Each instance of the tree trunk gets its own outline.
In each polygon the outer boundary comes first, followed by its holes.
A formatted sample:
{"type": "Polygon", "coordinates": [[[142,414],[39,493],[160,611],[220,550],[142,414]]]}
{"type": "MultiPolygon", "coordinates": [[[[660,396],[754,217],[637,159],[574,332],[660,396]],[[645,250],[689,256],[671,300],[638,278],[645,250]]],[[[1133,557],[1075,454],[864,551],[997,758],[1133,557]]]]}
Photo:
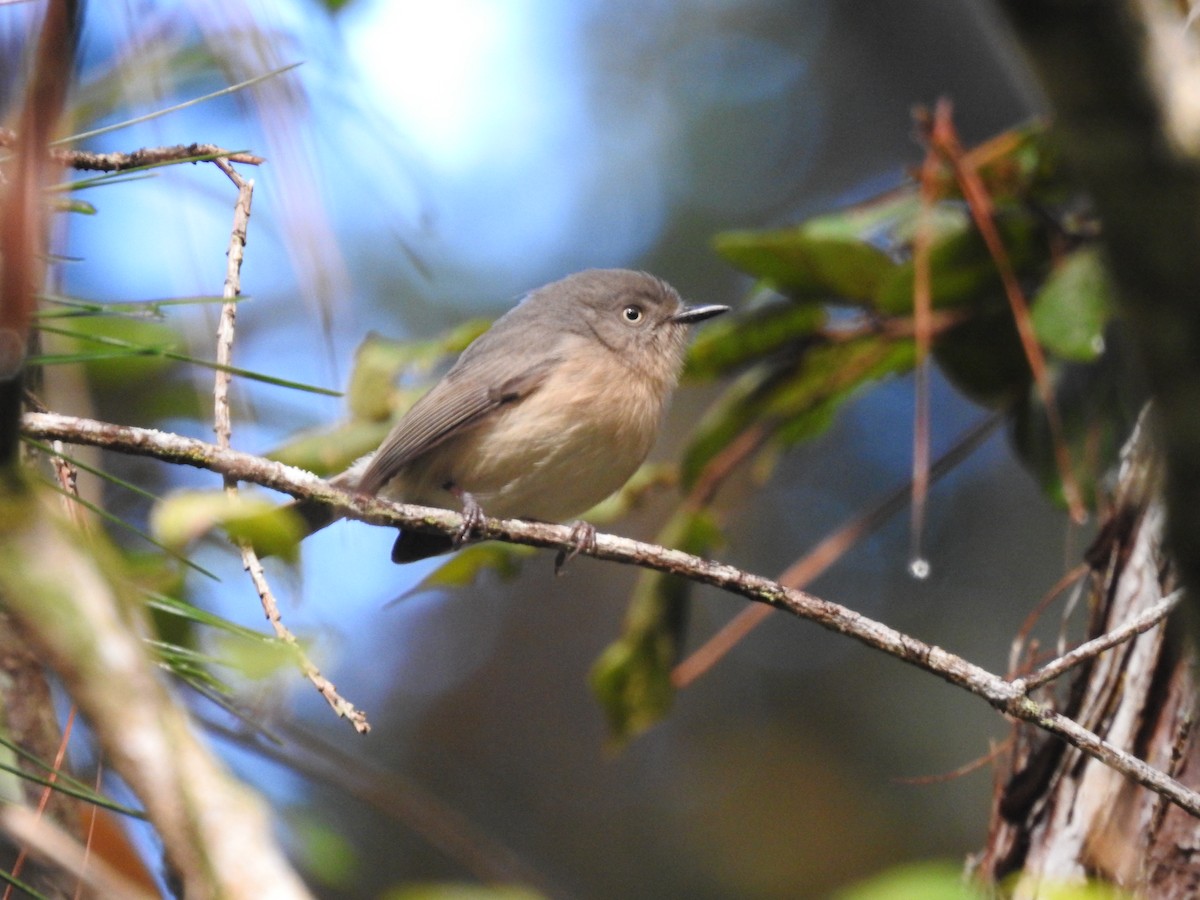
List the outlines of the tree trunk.
{"type": "MultiPolygon", "coordinates": [[[[1014,897],[1037,898],[1040,888],[1097,878],[1144,897],[1193,898],[1200,895],[1200,820],[1096,761],[1029,726],[1017,726],[993,807],[987,844],[977,860],[978,874],[993,883],[1020,871],[1014,897]]],[[[1062,711],[1119,748],[1127,750],[1194,789],[1200,788],[1200,747],[1193,724],[1196,699],[1192,654],[1185,622],[1178,614],[1079,667],[1069,685],[1042,699],[1054,700],[1062,711]]],[[[1164,554],[1160,464],[1143,421],[1127,449],[1114,506],[1088,556],[1086,639],[1108,632],[1159,603],[1176,588],[1174,568],[1164,554]]]]}

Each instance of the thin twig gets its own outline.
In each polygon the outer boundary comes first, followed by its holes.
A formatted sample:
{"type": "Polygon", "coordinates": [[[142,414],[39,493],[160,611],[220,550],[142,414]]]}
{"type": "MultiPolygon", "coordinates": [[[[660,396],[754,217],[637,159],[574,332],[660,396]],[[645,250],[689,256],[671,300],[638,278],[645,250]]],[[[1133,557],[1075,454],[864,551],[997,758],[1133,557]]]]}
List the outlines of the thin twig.
{"type": "MultiPolygon", "coordinates": [[[[231,162],[249,165],[260,165],[265,162],[265,158],[246,152],[232,152],[213,144],[194,143],[185,145],[140,148],[134,151],[102,153],[82,150],[65,150],[57,147],[50,150],[50,158],[59,164],[80,171],[118,172],[159,166],[177,162],[194,162],[222,158],[231,162]]],[[[17,143],[17,134],[11,129],[0,127],[0,147],[11,147],[17,143]]]]}
{"type": "MultiPolygon", "coordinates": [[[[1069,588],[1078,583],[1090,570],[1089,564],[1083,562],[1074,567],[1062,576],[1039,601],[1023,621],[1010,646],[1008,667],[1010,675],[1015,674],[1022,664],[1021,657],[1027,647],[1031,633],[1053,601],[1069,588]]],[[[1071,606],[1070,599],[1067,605],[1071,606]]]]}
{"type": "Polygon", "coordinates": [[[1165,598],[1136,617],[1111,631],[1090,640],[1048,663],[1029,675],[1012,681],[1026,692],[1057,678],[1072,668],[1115,646],[1149,630],[1163,621],[1178,605],[1183,595],[1182,589],[1173,592],[1165,598]]]}
{"type": "Polygon", "coordinates": [[[347,719],[360,735],[370,732],[371,726],[365,713],[340,695],[335,686],[310,659],[295,636],[282,621],[277,603],[267,581],[261,560],[249,545],[242,547],[243,562],[258,592],[265,613],[278,639],[285,643],[296,656],[297,665],[338,716],[347,719]]]}
{"type": "MultiPolygon", "coordinates": [[[[214,381],[214,429],[219,447],[228,450],[231,445],[232,421],[229,403],[229,388],[232,378],[232,353],[235,335],[238,297],[240,293],[240,271],[243,259],[253,195],[254,181],[243,179],[227,159],[217,159],[213,161],[239,189],[227,255],[227,266],[223,289],[223,303],[218,324],[216,354],[218,366],[214,381]]],[[[299,668],[338,715],[347,719],[359,734],[371,731],[365,714],[342,696],[306,654],[301,644],[283,622],[279,607],[257,554],[249,542],[241,540],[238,544],[244,570],[249,574],[266,616],[279,640],[288,645],[295,655],[299,668]]],[[[237,493],[237,479],[227,474],[224,479],[226,491],[237,493]]]]}
{"type": "MultiPolygon", "coordinates": [[[[919,640],[847,608],[737,568],[672,549],[607,534],[597,534],[595,545],[583,551],[598,559],[634,565],[684,577],[775,607],[847,636],[933,674],[981,698],[1004,714],[1034,724],[1200,817],[1200,795],[1019,690],[1014,684],[952,653],[919,640]]],[[[333,504],[341,515],[373,524],[453,534],[461,530],[464,521],[458,512],[398,503],[340,490],[303,470],[178,435],[54,414],[26,413],[21,423],[25,435],[46,440],[59,439],[197,466],[288,493],[333,504]]],[[[495,539],[550,549],[573,549],[578,545],[570,526],[487,517],[477,531],[481,540],[495,539]]]]}
{"type": "MultiPolygon", "coordinates": [[[[223,288],[223,303],[218,324],[216,354],[217,367],[214,380],[214,428],[218,446],[229,449],[232,428],[228,394],[231,379],[232,356],[237,310],[236,300],[240,293],[240,271],[243,259],[252,200],[254,183],[243,179],[225,159],[213,161],[233,182],[238,189],[238,193],[227,254],[227,265],[223,288]]],[[[236,481],[226,478],[226,488],[236,489],[236,481]]]]}

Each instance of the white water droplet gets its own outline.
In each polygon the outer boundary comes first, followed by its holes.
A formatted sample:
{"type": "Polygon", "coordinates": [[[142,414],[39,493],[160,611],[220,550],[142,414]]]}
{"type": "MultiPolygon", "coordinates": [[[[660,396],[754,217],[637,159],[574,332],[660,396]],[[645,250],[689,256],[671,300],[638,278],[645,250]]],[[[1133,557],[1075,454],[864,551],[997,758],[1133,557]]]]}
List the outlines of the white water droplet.
{"type": "Polygon", "coordinates": [[[908,567],[909,573],[914,579],[921,580],[927,579],[931,573],[931,567],[929,561],[923,558],[918,557],[911,560],[908,567]]]}

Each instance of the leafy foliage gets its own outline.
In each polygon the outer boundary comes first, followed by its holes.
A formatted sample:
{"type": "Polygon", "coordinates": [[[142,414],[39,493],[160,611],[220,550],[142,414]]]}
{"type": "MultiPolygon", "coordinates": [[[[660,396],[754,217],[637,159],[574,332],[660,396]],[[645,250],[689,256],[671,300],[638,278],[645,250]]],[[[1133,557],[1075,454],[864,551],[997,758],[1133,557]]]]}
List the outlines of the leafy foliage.
{"type": "MultiPolygon", "coordinates": [[[[707,492],[707,484],[733,462],[751,460],[759,477],[768,473],[782,449],[823,432],[846,401],[875,381],[910,371],[916,363],[913,316],[915,271],[914,241],[923,212],[931,235],[928,258],[933,311],[932,359],[949,381],[978,403],[1010,413],[1017,450],[1052,499],[1062,502],[1063,492],[1044,406],[1038,395],[998,269],[947,166],[935,179],[939,199],[925,211],[915,183],[848,209],[829,212],[780,230],[732,232],[716,236],[713,247],[730,263],[756,279],[755,293],[776,295],[706,329],[692,348],[688,372],[694,378],[733,377],[694,430],[680,466],[685,490],[707,492]]],[[[1113,459],[1144,397],[1120,340],[1105,262],[1078,221],[1057,221],[1052,213],[1073,198],[1041,127],[1034,125],[1003,134],[968,155],[993,202],[993,219],[1012,268],[1022,285],[1033,286],[1031,325],[1049,363],[1075,477],[1088,496],[1113,459]]],[[[668,613],[686,601],[687,587],[655,574],[642,575],[624,636],[607,650],[593,673],[593,684],[620,740],[649,725],[668,708],[678,613],[668,613]]],[[[677,517],[656,538],[670,546],[711,548],[712,540],[696,542],[677,517]]]]}

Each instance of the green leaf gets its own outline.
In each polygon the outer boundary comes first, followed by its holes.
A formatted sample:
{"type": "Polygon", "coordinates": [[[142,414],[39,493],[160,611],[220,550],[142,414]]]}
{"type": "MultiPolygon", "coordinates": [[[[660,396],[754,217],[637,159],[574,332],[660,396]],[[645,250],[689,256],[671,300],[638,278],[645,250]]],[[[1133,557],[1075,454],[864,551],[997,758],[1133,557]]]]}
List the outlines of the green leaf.
{"type": "MultiPolygon", "coordinates": [[[[333,390],[276,377],[183,354],[173,350],[169,344],[160,344],[99,334],[93,328],[92,333],[78,329],[72,330],[52,326],[40,321],[38,327],[41,331],[95,343],[129,350],[131,355],[190,363],[216,371],[222,371],[251,380],[302,391],[330,396],[340,396],[340,392],[333,390]]],[[[152,326],[156,324],[139,320],[98,317],[79,321],[96,322],[120,322],[129,325],[152,326]]],[[[127,372],[131,362],[125,361],[120,366],[121,372],[127,372]]]]}
{"type": "Polygon", "coordinates": [[[340,472],[355,460],[379,446],[395,420],[427,390],[430,373],[456,356],[491,324],[487,319],[473,319],[426,341],[395,341],[372,333],[358,346],[346,393],[346,403],[351,416],[348,420],[303,434],[269,453],[267,457],[320,474],[340,472]]]}
{"type": "Polygon", "coordinates": [[[213,99],[232,94],[285,73],[303,64],[298,62],[282,66],[262,74],[204,95],[193,98],[171,106],[161,108],[144,115],[124,120],[88,131],[71,135],[51,142],[50,146],[60,146],[79,142],[103,134],[108,133],[148,121],[213,99]]]}
{"type": "Polygon", "coordinates": [[[356,349],[354,366],[346,394],[349,411],[354,418],[384,420],[401,413],[423,390],[404,398],[408,402],[397,404],[397,381],[403,375],[421,380],[440,365],[455,357],[491,325],[489,320],[476,317],[428,340],[412,341],[397,341],[372,333],[356,349]]]}
{"type": "Polygon", "coordinates": [[[1072,253],[1054,269],[1033,298],[1031,316],[1034,329],[1040,342],[1052,353],[1066,360],[1086,362],[1096,359],[1104,350],[1104,330],[1115,309],[1114,290],[1099,250],[1094,247],[1084,247],[1072,253]]]}
{"type": "Polygon", "coordinates": [[[595,524],[608,524],[621,518],[642,506],[647,496],[656,492],[677,486],[678,482],[678,472],[675,464],[650,462],[642,465],[619,490],[588,510],[581,516],[585,521],[595,524]]]}
{"type": "MultiPolygon", "coordinates": [[[[162,319],[163,309],[174,306],[224,304],[228,299],[218,295],[197,295],[172,298],[120,301],[99,301],[59,294],[41,293],[38,300],[60,309],[39,309],[36,314],[40,318],[50,318],[123,315],[135,318],[162,319]]],[[[250,299],[248,295],[238,295],[231,302],[240,303],[250,299]]]]}
{"type": "Polygon", "coordinates": [[[827,314],[820,307],[782,302],[777,302],[740,315],[722,317],[702,330],[692,344],[688,354],[686,376],[708,378],[726,374],[735,368],[759,361],[771,354],[798,348],[827,322],[827,314]]]}
{"type": "Polygon", "coordinates": [[[268,643],[276,642],[275,639],[259,631],[245,627],[194,605],[177,597],[147,590],[144,594],[144,602],[150,610],[176,617],[188,622],[214,628],[255,642],[268,643]]]}
{"type": "MultiPolygon", "coordinates": [[[[670,672],[678,659],[691,584],[689,580],[648,570],[641,575],[632,597],[621,637],[606,648],[593,666],[589,679],[593,691],[605,712],[611,738],[616,745],[621,745],[657,722],[669,711],[674,695],[670,672]]],[[[655,539],[657,543],[698,555],[707,555],[723,538],[708,512],[690,512],[680,509],[655,539]]]]}
{"type": "Polygon", "coordinates": [[[247,640],[243,635],[225,634],[215,640],[220,652],[219,662],[234,669],[246,678],[260,680],[272,677],[281,671],[295,667],[298,659],[297,648],[286,642],[258,636],[253,640],[247,640]]]}
{"type": "Polygon", "coordinates": [[[717,235],[713,242],[716,251],[736,267],[763,280],[779,291],[799,300],[824,300],[867,301],[874,297],[896,266],[886,253],[862,238],[853,210],[815,218],[795,227],[772,231],[732,231],[717,235]]]}
{"type": "Polygon", "coordinates": [[[838,407],[863,385],[890,374],[906,371],[913,365],[915,351],[911,341],[879,334],[812,346],[794,359],[757,367],[738,379],[702,418],[684,455],[681,478],[686,488],[692,486],[708,463],[751,426],[758,423],[787,444],[817,435],[828,427],[838,407]]]}
{"type": "Polygon", "coordinates": [[[351,892],[357,884],[362,864],[355,846],[343,833],[315,815],[309,814],[306,807],[298,805],[290,810],[287,816],[289,836],[296,845],[307,872],[312,873],[323,885],[351,892]]]}
{"type": "Polygon", "coordinates": [[[165,354],[182,345],[182,339],[173,328],[163,323],[148,320],[97,316],[72,320],[71,330],[51,325],[45,320],[39,318],[37,326],[41,332],[59,336],[93,346],[74,351],[66,349],[67,343],[61,340],[46,340],[47,351],[42,358],[43,363],[53,361],[53,357],[60,354],[69,359],[87,359],[89,377],[103,387],[116,388],[131,382],[153,382],[163,379],[173,363],[165,354]]]}
{"type": "Polygon", "coordinates": [[[77,779],[60,767],[56,767],[44,761],[18,744],[0,734],[0,745],[9,753],[9,759],[0,763],[0,769],[21,778],[25,778],[111,811],[134,818],[145,819],[145,813],[138,809],[120,804],[96,792],[92,787],[77,779]],[[11,764],[17,756],[46,773],[46,777],[39,777],[31,774],[28,770],[11,764]],[[54,781],[49,777],[54,774],[54,781]]]}
{"type": "Polygon", "coordinates": [[[302,519],[290,507],[278,505],[264,498],[247,494],[221,491],[184,491],[172,495],[157,503],[152,510],[150,520],[152,534],[166,546],[180,549],[217,527],[223,528],[233,541],[248,541],[263,555],[276,555],[293,560],[297,557],[297,545],[304,535],[302,519]]]}
{"type": "Polygon", "coordinates": [[[129,531],[161,549],[187,567],[214,580],[219,580],[215,574],[192,561],[176,549],[159,541],[136,526],[81,496],[77,493],[70,493],[57,484],[49,482],[50,489],[62,495],[70,502],[86,509],[105,521],[129,531]]]}
{"type": "Polygon", "coordinates": [[[1005,305],[998,305],[995,311],[976,314],[942,334],[934,344],[932,356],[948,380],[971,399],[992,409],[1004,408],[1026,393],[1032,378],[1027,360],[1009,308],[1005,305]]]}
{"type": "MultiPolygon", "coordinates": [[[[1001,278],[985,243],[964,207],[944,204],[936,208],[934,220],[934,236],[930,251],[931,296],[934,308],[969,308],[973,311],[995,307],[997,298],[1003,299],[1001,278]]],[[[997,230],[1014,270],[1021,273],[1043,265],[1048,253],[1040,221],[1023,208],[999,210],[996,220],[997,230]]],[[[876,310],[888,315],[910,314],[913,308],[915,264],[911,258],[892,270],[873,299],[876,310]]]]}

